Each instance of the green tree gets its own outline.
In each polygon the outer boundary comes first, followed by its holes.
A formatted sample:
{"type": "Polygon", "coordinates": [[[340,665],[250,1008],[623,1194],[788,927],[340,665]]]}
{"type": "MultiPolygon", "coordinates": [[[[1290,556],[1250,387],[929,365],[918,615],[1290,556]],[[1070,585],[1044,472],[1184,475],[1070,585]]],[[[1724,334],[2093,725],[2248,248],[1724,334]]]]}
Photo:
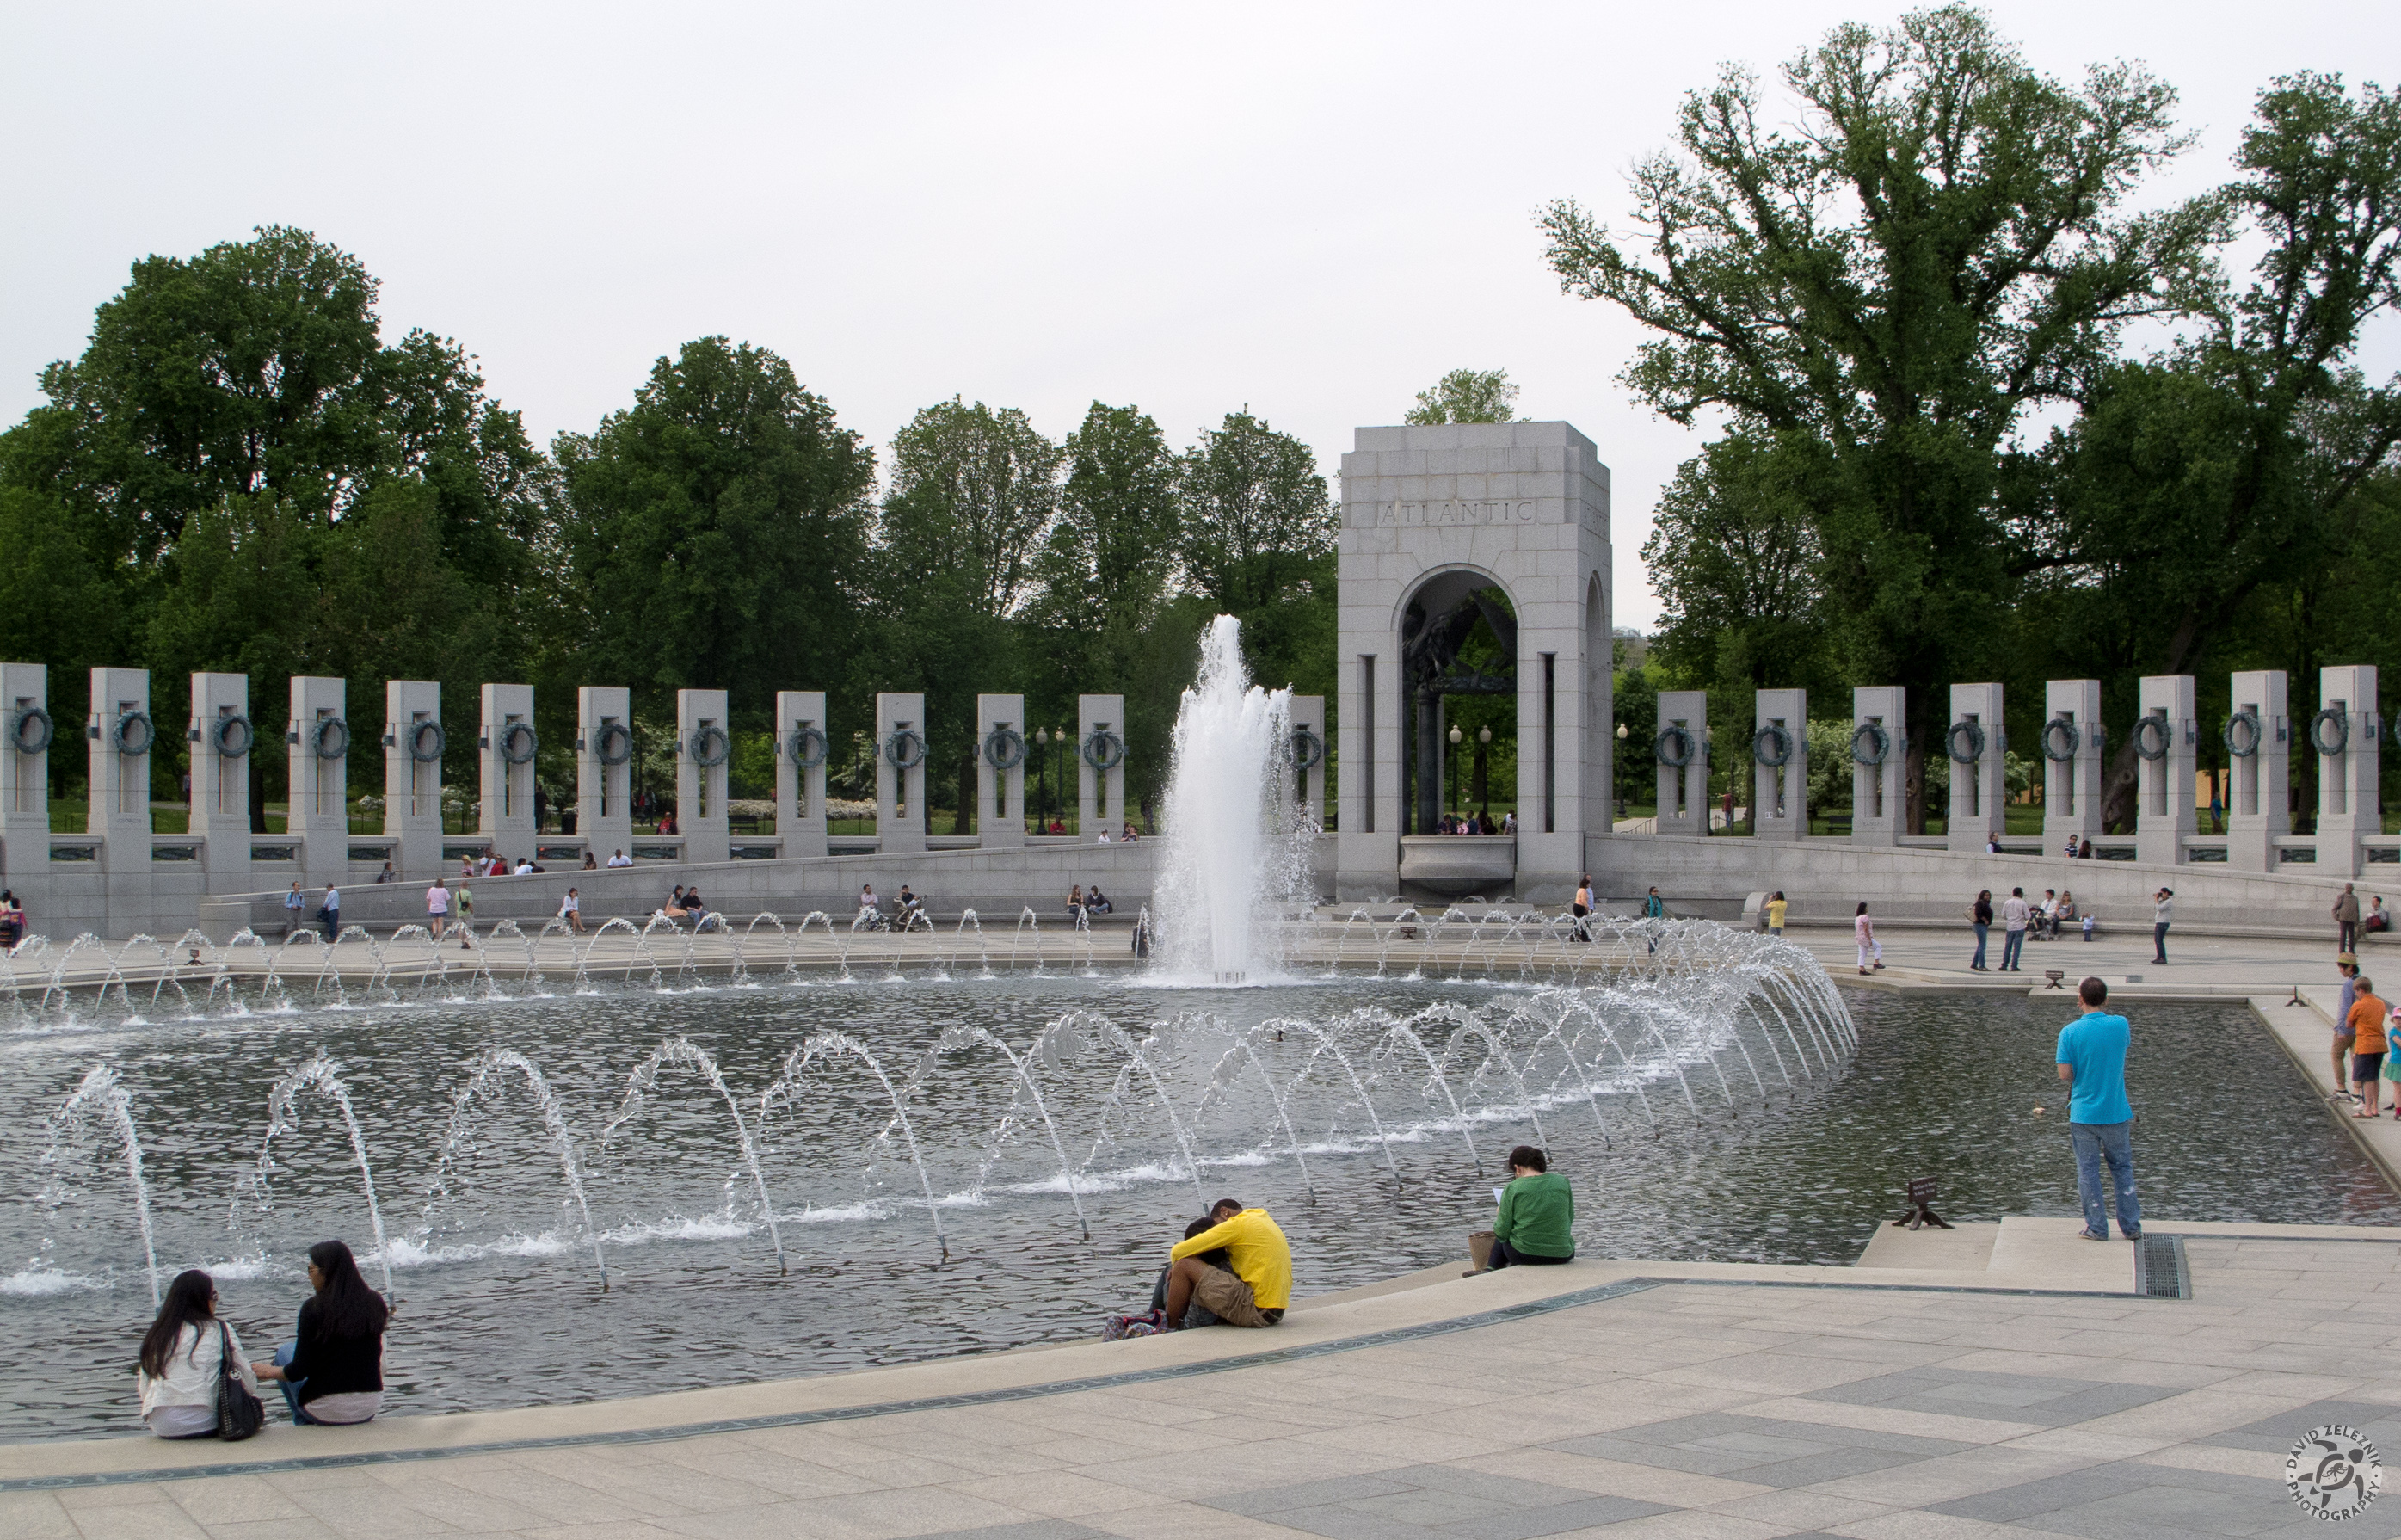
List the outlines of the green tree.
{"type": "Polygon", "coordinates": [[[561,434],[554,443],[562,490],[561,538],[571,574],[567,623],[574,638],[556,665],[562,679],[624,681],[646,693],[649,710],[665,710],[665,693],[679,687],[729,687],[752,716],[796,681],[842,679],[853,658],[873,454],[773,351],[711,336],[684,345],[675,359],[659,358],[631,407],[611,414],[591,435],[561,434]]]}
{"type": "Polygon", "coordinates": [[[1636,169],[1638,239],[1621,240],[1572,200],[1552,204],[1545,216],[1550,262],[1568,293],[1617,304],[1653,333],[1624,377],[1640,397],[1677,422],[1723,411],[1741,428],[1809,440],[1824,458],[1799,491],[1808,509],[1835,637],[1852,675],[1911,687],[1912,828],[1923,828],[1922,759],[1939,722],[1938,685],[1982,676],[2003,618],[2011,564],[1995,501],[2004,451],[2033,406],[2073,402],[2130,321],[2180,311],[2199,296],[2224,215],[2215,197],[2143,215],[2120,213],[2144,171],[2184,147],[2169,122],[2174,91],[2133,66],[2093,68],[2076,88],[2037,75],[1974,9],[1955,6],[1911,13],[1889,30],[1844,25],[1782,72],[1804,116],[1790,128],[1764,123],[1757,77],[1730,66],[1712,89],[1688,96],[1679,116],[1681,155],[1659,154],[1636,169]]]}
{"type": "Polygon", "coordinates": [[[1041,721],[1063,717],[1079,693],[1121,693],[1127,696],[1130,796],[1141,801],[1163,774],[1177,688],[1188,680],[1189,658],[1161,656],[1161,649],[1183,635],[1183,627],[1164,624],[1177,525],[1177,457],[1152,419],[1132,406],[1112,407],[1096,402],[1065,443],[1067,471],[1055,522],[1036,563],[1036,596],[1028,607],[1028,620],[1039,643],[1029,650],[1028,689],[1041,721]],[[1173,673],[1173,662],[1184,663],[1185,679],[1159,678],[1173,673]]]}
{"type": "Polygon", "coordinates": [[[1476,370],[1461,368],[1449,371],[1433,388],[1420,392],[1404,420],[1412,426],[1449,423],[1503,423],[1515,420],[1514,404],[1519,388],[1508,381],[1505,369],[1476,370]]]}
{"type": "Polygon", "coordinates": [[[958,833],[967,830],[975,786],[974,694],[1006,689],[1020,679],[1017,642],[1035,592],[1036,561],[1058,510],[1063,449],[1034,428],[1022,411],[954,400],[921,409],[894,438],[892,485],[879,514],[872,571],[882,639],[867,667],[866,688],[922,691],[926,695],[929,741],[948,777],[928,768],[928,788],[946,782],[958,833]],[[973,669],[960,668],[960,659],[977,660],[973,669]]]}
{"type": "MultiPolygon", "coordinates": [[[[2237,156],[2243,176],[2226,189],[2226,200],[2267,243],[2246,290],[2213,283],[2195,302],[2196,333],[2158,359],[2097,369],[2086,413],[2027,462],[2035,491],[2022,502],[2015,530],[2050,603],[2085,641],[2086,667],[2109,667],[2117,677],[2193,672],[2207,648],[2228,642],[2248,612],[2281,599],[2306,613],[2343,570],[2363,559],[2373,521],[2367,493],[2401,442],[2401,375],[2372,386],[2353,364],[2366,322],[2401,298],[2401,100],[2369,84],[2355,100],[2337,77],[2307,75],[2277,80],[2262,96],[2237,156]]],[[[2106,807],[2114,823],[2132,820],[2136,767],[2129,735],[2114,758],[2106,807]]],[[[2367,633],[2353,634],[2330,657],[2317,648],[2323,628],[2301,626],[2289,665],[2306,681],[2321,663],[2350,657],[2367,633]]]]}
{"type": "MultiPolygon", "coordinates": [[[[1310,447],[1244,411],[1229,414],[1181,457],[1178,549],[1181,585],[1200,610],[1234,614],[1243,624],[1244,648],[1255,677],[1266,684],[1290,684],[1307,693],[1332,694],[1335,644],[1335,548],[1339,520],[1310,447]]],[[[1208,614],[1188,619],[1196,637],[1208,614]]]]}
{"type": "Polygon", "coordinates": [[[1827,622],[1820,587],[1821,555],[1804,491],[1823,460],[1808,440],[1737,432],[1707,447],[1702,455],[1685,463],[1661,496],[1642,554],[1666,609],[1654,644],[1660,666],[1683,685],[1741,693],[1766,687],[1807,686],[1818,680],[1827,622]]]}

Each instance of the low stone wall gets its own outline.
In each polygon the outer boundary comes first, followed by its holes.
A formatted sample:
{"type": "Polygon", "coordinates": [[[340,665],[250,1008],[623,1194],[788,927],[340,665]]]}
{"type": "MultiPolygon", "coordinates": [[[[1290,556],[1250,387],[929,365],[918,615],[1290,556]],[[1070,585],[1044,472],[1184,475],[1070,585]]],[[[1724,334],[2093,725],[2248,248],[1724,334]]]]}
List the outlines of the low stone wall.
{"type": "MultiPolygon", "coordinates": [[[[2233,872],[2219,866],[2066,859],[2056,856],[1956,854],[1937,850],[1855,846],[1842,838],[1782,842],[1746,837],[1687,838],[1619,834],[1587,840],[1587,859],[1599,892],[1615,901],[1638,900],[1655,883],[1668,900],[1716,907],[1763,891],[1784,890],[1794,923],[1847,923],[1862,900],[1875,917],[1968,924],[1967,913],[1980,888],[1992,890],[1996,903],[2017,887],[2037,901],[2046,887],[2073,891],[2080,910],[2098,913],[2106,925],[2148,930],[2154,892],[2164,885],[2175,892],[2175,923],[2334,936],[2330,909],[2344,882],[2341,878],[2233,872]]],[[[2368,895],[2383,892],[2389,909],[2401,901],[2401,866],[2393,866],[2390,891],[2379,888],[2380,874],[2354,878],[2365,911],[2368,895]]]]}
{"type": "MultiPolygon", "coordinates": [[[[699,863],[646,862],[632,868],[561,871],[471,880],[479,928],[507,917],[530,929],[556,914],[568,888],[575,887],[587,928],[617,916],[639,922],[666,902],[674,886],[697,887],[709,908],[739,920],[764,910],[789,920],[821,910],[844,926],[857,912],[859,887],[870,883],[887,905],[905,883],[940,915],[974,908],[983,925],[1012,924],[1028,906],[1047,924],[1064,919],[1070,887],[1099,882],[1120,914],[1133,914],[1151,900],[1157,841],[1131,845],[1073,846],[699,863]]],[[[425,920],[427,880],[343,888],[342,921],[377,931],[425,920]]],[[[264,934],[281,932],[286,919],[281,892],[211,896],[200,901],[200,928],[221,942],[246,926],[264,934]]]]}

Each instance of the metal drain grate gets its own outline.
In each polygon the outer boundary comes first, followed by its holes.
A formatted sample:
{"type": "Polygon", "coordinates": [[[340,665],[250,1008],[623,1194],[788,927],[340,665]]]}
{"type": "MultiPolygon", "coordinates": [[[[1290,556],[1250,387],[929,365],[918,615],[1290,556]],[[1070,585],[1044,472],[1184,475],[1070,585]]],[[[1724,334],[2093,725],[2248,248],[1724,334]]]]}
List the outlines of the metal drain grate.
{"type": "Polygon", "coordinates": [[[2188,1299],[2190,1296],[2189,1278],[2182,1236],[2170,1234],[2146,1234],[2136,1245],[2136,1266],[2135,1293],[2147,1298],[2188,1299]]]}

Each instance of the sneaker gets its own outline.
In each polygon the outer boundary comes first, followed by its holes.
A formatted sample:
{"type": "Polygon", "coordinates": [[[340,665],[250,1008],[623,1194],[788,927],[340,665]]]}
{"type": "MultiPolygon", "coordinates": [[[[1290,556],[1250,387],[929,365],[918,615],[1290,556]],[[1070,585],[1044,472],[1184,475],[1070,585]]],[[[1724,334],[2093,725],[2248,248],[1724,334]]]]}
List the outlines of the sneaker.
{"type": "Polygon", "coordinates": [[[2088,1229],[2079,1232],[2079,1237],[2087,1241],[2105,1242],[2109,1238],[2105,1234],[2097,1234],[2088,1229]]]}

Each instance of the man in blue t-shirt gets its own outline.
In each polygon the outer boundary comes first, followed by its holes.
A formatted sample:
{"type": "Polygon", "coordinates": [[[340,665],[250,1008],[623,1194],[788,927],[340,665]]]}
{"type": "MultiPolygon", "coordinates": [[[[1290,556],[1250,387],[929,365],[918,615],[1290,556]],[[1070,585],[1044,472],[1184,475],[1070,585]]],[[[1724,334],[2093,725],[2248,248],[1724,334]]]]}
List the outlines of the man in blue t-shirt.
{"type": "Polygon", "coordinates": [[[2104,1011],[2107,987],[2098,977],[2086,977],[2078,990],[2086,1013],[2061,1030],[2055,1054],[2059,1077],[2069,1083],[2069,1122],[2078,1168],[2079,1196],[2085,1217],[2084,1239],[2106,1241],[2108,1223],[2099,1168],[2106,1159],[2112,1183],[2119,1228],[2127,1240],[2140,1239],[2141,1221],[2131,1155],[2132,1111],[2123,1075],[2132,1033],[2125,1017],[2104,1011]]]}

